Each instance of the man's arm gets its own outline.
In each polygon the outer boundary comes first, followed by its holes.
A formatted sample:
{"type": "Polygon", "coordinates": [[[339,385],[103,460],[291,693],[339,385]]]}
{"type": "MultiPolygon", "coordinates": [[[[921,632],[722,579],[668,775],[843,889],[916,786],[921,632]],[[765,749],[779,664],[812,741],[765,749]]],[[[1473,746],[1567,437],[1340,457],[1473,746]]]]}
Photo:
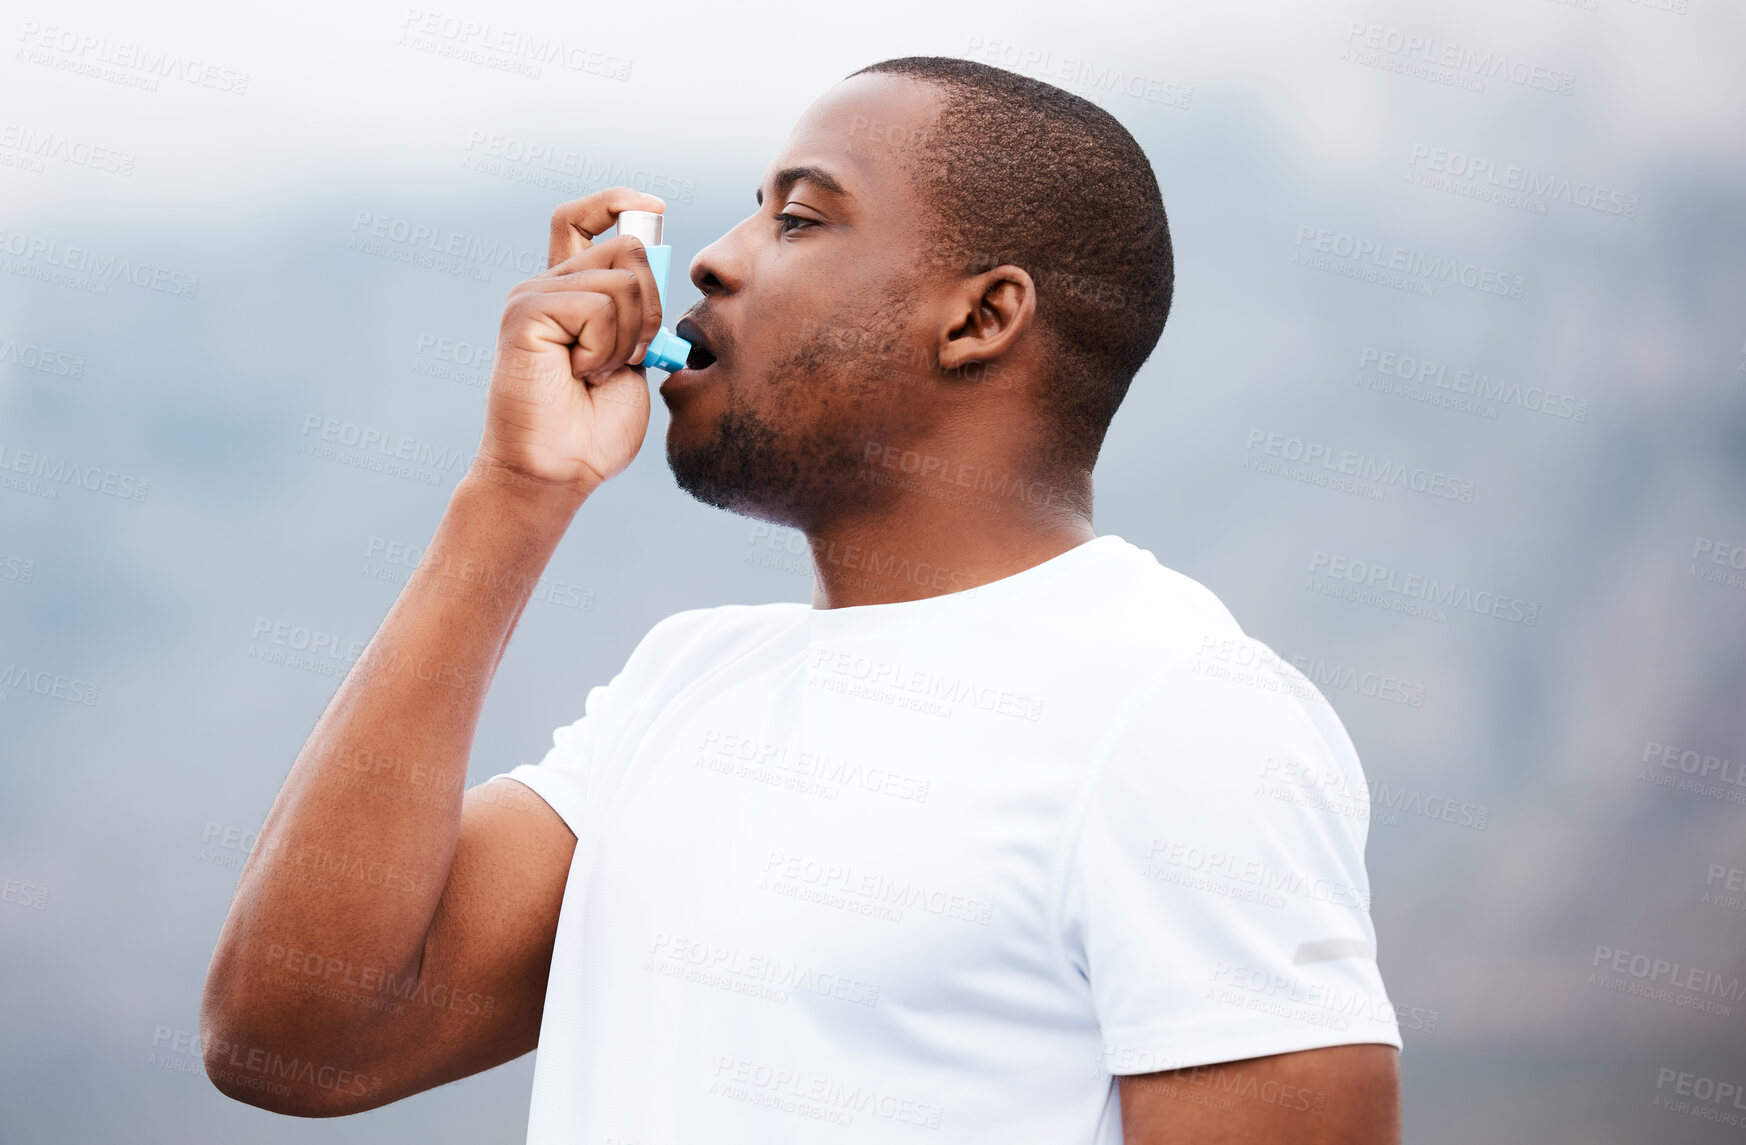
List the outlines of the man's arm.
{"type": "Polygon", "coordinates": [[[245,866],[207,974],[200,1022],[207,1075],[231,1097],[280,1112],[319,1116],[364,1110],[512,1059],[535,1047],[561,898],[575,841],[562,819],[523,786],[504,779],[462,794],[482,702],[519,616],[571,519],[592,490],[630,464],[646,433],[650,402],[643,374],[624,365],[660,326],[659,297],[640,244],[631,238],[590,246],[623,209],[660,210],[659,199],[621,187],[561,206],[553,218],[550,270],[515,287],[505,308],[478,458],[453,494],[430,546],[382,624],[340,687],[291,768],[245,866]]]}
{"type": "Polygon", "coordinates": [[[1339,1046],[1164,1072],[1123,1076],[1118,1079],[1124,1138],[1129,1145],[1399,1145],[1401,1134],[1397,1049],[1391,1045],[1365,1044],[1339,1046]]]}

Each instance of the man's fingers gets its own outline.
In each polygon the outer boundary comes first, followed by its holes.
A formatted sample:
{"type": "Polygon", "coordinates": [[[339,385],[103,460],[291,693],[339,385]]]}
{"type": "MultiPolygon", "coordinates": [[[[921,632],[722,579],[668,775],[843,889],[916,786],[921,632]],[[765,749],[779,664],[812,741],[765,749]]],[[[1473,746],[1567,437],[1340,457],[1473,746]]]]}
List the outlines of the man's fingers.
{"type": "MultiPolygon", "coordinates": [[[[583,269],[561,274],[562,265],[543,275],[525,282],[517,288],[517,294],[547,296],[560,293],[589,292],[606,295],[613,304],[614,322],[617,333],[611,352],[617,359],[614,365],[628,361],[636,345],[652,336],[643,334],[648,310],[648,296],[656,292],[647,264],[643,261],[640,274],[631,266],[583,269]]],[[[657,297],[655,309],[658,324],[659,305],[657,297]]]]}
{"type": "Polygon", "coordinates": [[[573,376],[585,376],[622,363],[623,359],[612,360],[620,339],[616,317],[618,306],[609,293],[601,290],[559,291],[522,294],[512,298],[505,311],[506,334],[520,349],[538,354],[551,347],[564,350],[571,363],[573,376]]]}
{"type": "Polygon", "coordinates": [[[663,317],[659,290],[648,261],[646,248],[637,239],[616,237],[597,245],[529,280],[523,285],[531,289],[548,289],[543,283],[568,282],[575,275],[605,266],[635,273],[640,289],[640,309],[621,316],[620,321],[635,327],[640,325],[638,341],[652,341],[661,326],[663,317]],[[633,314],[640,321],[632,321],[633,314]]]}
{"type": "Polygon", "coordinates": [[[616,269],[628,270],[635,274],[640,285],[639,310],[623,312],[620,322],[631,328],[636,341],[645,342],[652,341],[662,324],[662,308],[659,290],[647,257],[647,250],[638,239],[624,238],[621,245],[619,239],[609,240],[608,246],[613,247],[610,265],[616,269]]]}
{"type": "Polygon", "coordinates": [[[548,267],[553,267],[588,249],[595,237],[614,226],[619,213],[626,210],[664,211],[664,202],[656,196],[625,187],[614,187],[562,204],[554,210],[551,222],[548,267]]]}

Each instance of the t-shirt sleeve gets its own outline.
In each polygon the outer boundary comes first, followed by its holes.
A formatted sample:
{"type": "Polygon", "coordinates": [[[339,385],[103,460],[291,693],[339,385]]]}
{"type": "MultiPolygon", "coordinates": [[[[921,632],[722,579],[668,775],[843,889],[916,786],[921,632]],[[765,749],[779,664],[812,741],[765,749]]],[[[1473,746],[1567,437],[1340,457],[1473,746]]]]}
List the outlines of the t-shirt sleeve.
{"type": "Polygon", "coordinates": [[[722,609],[694,609],[677,612],[656,623],[638,643],[617,675],[606,684],[592,687],[585,697],[583,717],[553,731],[553,745],[538,765],[523,764],[492,778],[507,777],[528,786],[550,806],[579,838],[593,782],[647,700],[673,687],[667,674],[686,664],[685,648],[708,619],[722,609]]]}
{"type": "Polygon", "coordinates": [[[1067,956],[1089,986],[1103,1038],[1105,1067],[1115,1074],[1145,1073],[1344,1044],[1401,1044],[1396,1014],[1379,975],[1364,854],[1369,814],[1368,792],[1354,747],[1331,708],[1302,675],[1254,641],[1272,667],[1235,677],[1204,676],[1205,665],[1174,668],[1146,692],[1115,733],[1085,795],[1076,836],[1069,836],[1062,920],[1067,956]]]}
{"type": "Polygon", "coordinates": [[[533,790],[562,818],[573,834],[580,836],[590,780],[594,773],[597,752],[612,703],[612,691],[622,680],[622,673],[610,683],[592,687],[585,698],[583,717],[570,724],[558,727],[553,733],[553,744],[539,764],[521,764],[501,776],[518,781],[533,790]]]}

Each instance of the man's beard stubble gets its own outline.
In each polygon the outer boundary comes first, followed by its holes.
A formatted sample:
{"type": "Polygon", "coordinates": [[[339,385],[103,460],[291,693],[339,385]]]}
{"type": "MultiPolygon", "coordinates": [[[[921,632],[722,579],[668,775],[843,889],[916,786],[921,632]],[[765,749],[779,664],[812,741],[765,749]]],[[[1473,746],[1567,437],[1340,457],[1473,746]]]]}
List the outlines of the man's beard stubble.
{"type": "Polygon", "coordinates": [[[888,423],[901,381],[885,354],[842,354],[820,340],[804,341],[771,366],[766,385],[768,408],[793,409],[816,419],[807,424],[774,422],[749,404],[734,379],[725,380],[727,408],[703,443],[687,448],[674,447],[669,436],[668,465],[679,487],[701,502],[759,520],[806,530],[837,514],[875,509],[894,500],[896,491],[865,478],[864,449],[869,442],[885,439],[878,426],[888,423]],[[829,395],[821,412],[818,395],[829,395]]]}

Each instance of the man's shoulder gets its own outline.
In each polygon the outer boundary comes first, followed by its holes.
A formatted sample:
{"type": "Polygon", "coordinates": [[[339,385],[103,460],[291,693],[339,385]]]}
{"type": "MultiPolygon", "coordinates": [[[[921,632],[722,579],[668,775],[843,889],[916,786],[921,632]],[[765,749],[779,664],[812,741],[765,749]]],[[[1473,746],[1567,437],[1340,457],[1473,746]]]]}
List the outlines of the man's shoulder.
{"type": "Polygon", "coordinates": [[[1162,563],[1153,553],[1111,533],[1100,536],[1098,560],[1086,563],[1074,593],[1058,601],[1060,619],[1111,645],[1129,647],[1153,662],[1188,657],[1211,640],[1249,641],[1230,610],[1212,590],[1194,578],[1162,563]]]}
{"type": "Polygon", "coordinates": [[[627,662],[627,667],[652,659],[667,662],[713,658],[726,655],[767,640],[803,622],[809,606],[798,602],[775,602],[763,604],[730,604],[682,610],[667,616],[653,625],[640,641],[627,662]]]}
{"type": "Polygon", "coordinates": [[[1096,570],[1088,570],[1082,606],[1063,608],[1062,619],[1071,624],[1084,607],[1099,613],[1093,634],[1078,638],[1095,642],[1090,671],[1109,676],[1108,694],[1130,697],[1132,721],[1149,735],[1290,738],[1310,732],[1316,738],[1343,738],[1325,698],[1298,667],[1260,638],[1246,632],[1218,595],[1197,579],[1163,564],[1149,551],[1115,538],[1096,570]]]}

